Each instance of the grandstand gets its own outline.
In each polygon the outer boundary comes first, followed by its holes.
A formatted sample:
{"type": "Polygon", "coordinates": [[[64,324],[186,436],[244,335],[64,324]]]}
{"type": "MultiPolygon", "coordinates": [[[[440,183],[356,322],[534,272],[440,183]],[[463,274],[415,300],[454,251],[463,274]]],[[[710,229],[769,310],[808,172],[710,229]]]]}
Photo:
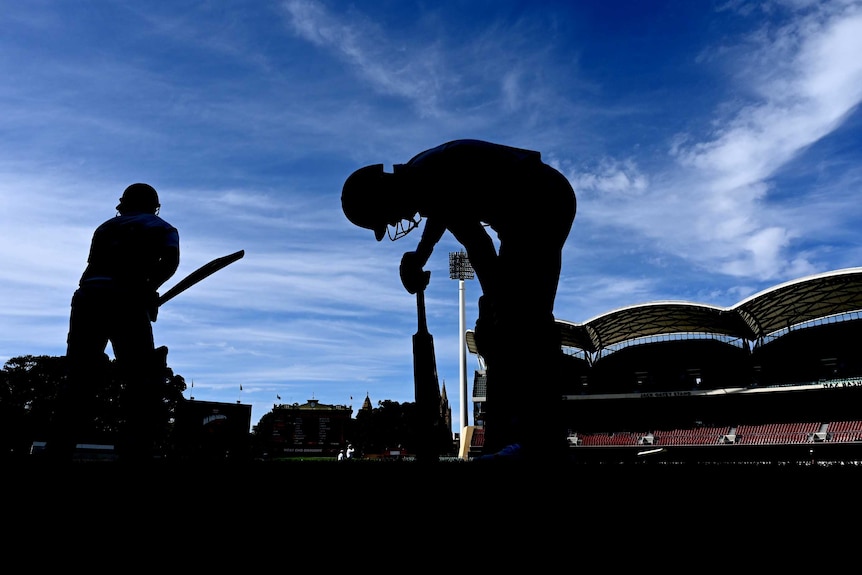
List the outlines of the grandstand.
{"type": "MultiPolygon", "coordinates": [[[[580,460],[617,461],[637,459],[645,454],[657,459],[694,461],[831,460],[862,460],[862,268],[850,268],[806,277],[778,285],[726,308],[681,301],[652,302],[614,310],[580,324],[558,320],[563,349],[563,376],[560,383],[572,454],[580,460]]],[[[468,350],[480,360],[474,379],[474,422],[482,427],[485,378],[484,360],[478,355],[471,332],[467,333],[468,350]]],[[[481,453],[481,433],[475,433],[471,453],[481,453]]]]}

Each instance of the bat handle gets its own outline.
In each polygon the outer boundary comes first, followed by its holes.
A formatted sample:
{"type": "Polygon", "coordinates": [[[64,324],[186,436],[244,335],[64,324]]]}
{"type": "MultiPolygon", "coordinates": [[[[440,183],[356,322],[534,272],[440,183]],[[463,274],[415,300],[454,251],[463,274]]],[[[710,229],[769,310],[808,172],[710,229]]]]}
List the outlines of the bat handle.
{"type": "Polygon", "coordinates": [[[424,290],[419,290],[416,292],[417,308],[418,328],[419,332],[423,332],[427,331],[427,324],[425,303],[424,290]]]}

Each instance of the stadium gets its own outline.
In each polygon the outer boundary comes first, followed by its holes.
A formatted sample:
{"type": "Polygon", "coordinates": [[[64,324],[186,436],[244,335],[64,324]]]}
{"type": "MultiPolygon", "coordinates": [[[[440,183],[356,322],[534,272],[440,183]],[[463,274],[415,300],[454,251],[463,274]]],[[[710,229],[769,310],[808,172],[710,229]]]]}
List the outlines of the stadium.
{"type": "MultiPolygon", "coordinates": [[[[638,461],[693,462],[721,462],[856,463],[862,461],[862,351],[862,268],[849,268],[805,277],[772,287],[727,308],[682,301],[658,301],[616,309],[579,324],[557,319],[563,348],[563,374],[560,382],[570,450],[575,461],[616,463],[638,461]]],[[[485,366],[468,331],[467,348],[479,360],[473,383],[474,426],[470,435],[470,455],[481,454],[483,409],[486,391],[485,366]]]]}

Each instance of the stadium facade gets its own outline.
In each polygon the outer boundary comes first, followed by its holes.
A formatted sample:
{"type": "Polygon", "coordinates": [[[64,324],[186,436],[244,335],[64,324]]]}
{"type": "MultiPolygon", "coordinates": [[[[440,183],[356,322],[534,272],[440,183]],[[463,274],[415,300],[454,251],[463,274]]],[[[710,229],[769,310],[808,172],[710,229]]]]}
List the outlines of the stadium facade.
{"type": "MultiPolygon", "coordinates": [[[[560,386],[571,448],[580,460],[620,460],[647,456],[668,459],[752,460],[767,459],[862,459],[862,273],[862,268],[847,268],[783,283],[754,295],[728,308],[683,301],[657,301],[616,309],[579,324],[557,320],[562,342],[563,374],[559,382],[547,383],[560,386]]],[[[475,428],[471,453],[481,453],[483,406],[486,389],[484,363],[468,330],[467,349],[479,359],[473,386],[475,428]]]]}

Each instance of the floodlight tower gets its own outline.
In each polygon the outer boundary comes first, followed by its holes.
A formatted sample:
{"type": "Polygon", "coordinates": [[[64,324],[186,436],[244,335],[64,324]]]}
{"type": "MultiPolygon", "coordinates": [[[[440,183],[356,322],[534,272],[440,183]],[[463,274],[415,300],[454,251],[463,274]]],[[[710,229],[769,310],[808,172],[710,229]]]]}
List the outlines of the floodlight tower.
{"type": "Polygon", "coordinates": [[[468,411],[468,406],[466,354],[465,300],[465,288],[464,279],[474,279],[474,271],[465,252],[450,252],[449,257],[450,279],[459,279],[459,350],[460,372],[460,384],[459,389],[461,433],[459,435],[461,439],[463,450],[464,430],[469,424],[468,411]]]}

